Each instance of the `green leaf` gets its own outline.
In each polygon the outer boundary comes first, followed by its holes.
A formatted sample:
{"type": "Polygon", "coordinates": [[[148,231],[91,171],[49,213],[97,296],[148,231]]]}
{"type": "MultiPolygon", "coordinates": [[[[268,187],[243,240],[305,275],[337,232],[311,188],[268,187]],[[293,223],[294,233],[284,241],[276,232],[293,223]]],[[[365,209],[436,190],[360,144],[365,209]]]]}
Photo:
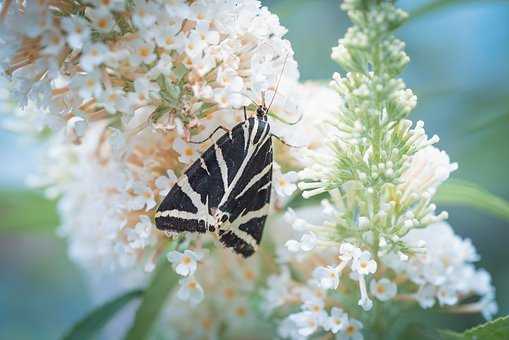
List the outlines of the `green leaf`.
{"type": "Polygon", "coordinates": [[[509,220],[509,202],[485,190],[473,183],[462,180],[450,180],[442,185],[439,189],[435,197],[434,201],[439,203],[453,205],[462,205],[472,207],[506,220],[509,220]]]}
{"type": "Polygon", "coordinates": [[[486,323],[460,333],[449,330],[435,330],[422,324],[413,323],[407,326],[403,332],[399,335],[398,339],[431,340],[504,340],[509,339],[509,315],[486,323]]]}
{"type": "Polygon", "coordinates": [[[32,191],[9,189],[0,190],[0,216],[2,216],[2,223],[0,223],[0,231],[19,232],[30,232],[53,231],[58,224],[58,216],[56,212],[56,203],[44,197],[44,195],[38,192],[32,191]]]}
{"type": "MultiPolygon", "coordinates": [[[[469,3],[473,3],[477,2],[485,4],[488,1],[484,0],[434,0],[414,10],[410,13],[410,17],[413,19],[429,14],[450,6],[455,5],[463,5],[469,3]]],[[[493,2],[507,2],[507,0],[503,1],[498,0],[493,2]]]]}
{"type": "Polygon", "coordinates": [[[133,290],[114,299],[98,307],[92,311],[82,319],[75,324],[62,338],[62,340],[72,340],[89,339],[93,338],[114,315],[126,305],[134,299],[142,295],[143,290],[133,290]]]}
{"type": "MultiPolygon", "coordinates": [[[[143,295],[143,300],[136,313],[135,319],[132,326],[126,336],[126,340],[142,340],[147,338],[153,325],[157,321],[158,316],[166,301],[169,294],[178,281],[178,277],[164,256],[163,256],[157,268],[149,285],[143,295]]],[[[176,248],[176,241],[173,241],[170,247],[170,250],[176,248]]]]}
{"type": "Polygon", "coordinates": [[[505,316],[478,326],[466,331],[463,333],[466,339],[488,340],[505,340],[509,339],[509,316],[505,316]]]}

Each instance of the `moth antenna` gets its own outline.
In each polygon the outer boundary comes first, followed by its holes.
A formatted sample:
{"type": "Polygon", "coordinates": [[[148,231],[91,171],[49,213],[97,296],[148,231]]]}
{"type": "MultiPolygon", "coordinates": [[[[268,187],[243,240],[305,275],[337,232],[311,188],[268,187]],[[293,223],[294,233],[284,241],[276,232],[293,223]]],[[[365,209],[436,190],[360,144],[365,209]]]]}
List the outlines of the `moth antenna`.
{"type": "Polygon", "coordinates": [[[291,125],[290,126],[298,124],[302,119],[303,117],[303,113],[300,113],[300,114],[297,120],[293,122],[289,121],[274,113],[271,113],[270,115],[280,121],[287,125],[291,125]]]}
{"type": "Polygon", "coordinates": [[[305,145],[297,146],[287,143],[283,138],[274,134],[271,134],[271,136],[277,139],[283,144],[289,147],[294,148],[302,148],[306,147],[305,145]]]}
{"type": "Polygon", "coordinates": [[[269,110],[272,105],[277,94],[278,89],[285,69],[289,54],[289,52],[287,52],[287,53],[284,60],[283,66],[278,79],[277,82],[274,92],[274,94],[269,105],[267,109],[268,112],[269,110]]]}
{"type": "Polygon", "coordinates": [[[265,101],[265,93],[263,90],[261,93],[262,101],[262,105],[265,109],[266,105],[264,104],[266,104],[265,101]]]}

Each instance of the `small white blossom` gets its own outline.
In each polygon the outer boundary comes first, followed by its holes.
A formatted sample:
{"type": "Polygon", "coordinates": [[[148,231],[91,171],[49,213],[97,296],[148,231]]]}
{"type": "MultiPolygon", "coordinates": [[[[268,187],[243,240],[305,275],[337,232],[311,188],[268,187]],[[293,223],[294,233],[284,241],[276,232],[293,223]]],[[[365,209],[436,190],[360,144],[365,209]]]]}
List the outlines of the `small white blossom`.
{"type": "Polygon", "coordinates": [[[289,317],[295,324],[298,329],[298,333],[303,336],[309,336],[315,332],[316,332],[319,326],[319,322],[317,314],[310,311],[305,311],[290,315],[289,317]]]}
{"type": "Polygon", "coordinates": [[[338,334],[338,339],[341,340],[361,340],[364,338],[360,330],[364,327],[363,326],[361,322],[355,319],[350,318],[347,322],[343,329],[338,334]]]}
{"type": "Polygon", "coordinates": [[[128,202],[128,206],[130,210],[139,210],[144,209],[148,211],[153,208],[156,204],[154,194],[151,188],[145,184],[141,182],[136,182],[132,184],[133,196],[128,202]]]}
{"type": "Polygon", "coordinates": [[[371,254],[367,251],[363,251],[359,256],[353,259],[352,265],[351,267],[353,271],[355,271],[361,275],[366,275],[375,273],[377,269],[377,262],[371,259],[371,254]]]}
{"type": "Polygon", "coordinates": [[[172,251],[167,254],[167,258],[169,262],[171,262],[177,274],[184,276],[189,276],[193,274],[196,270],[198,262],[203,258],[203,254],[199,253],[186,249],[183,253],[176,251],[172,251]]]}
{"type": "Polygon", "coordinates": [[[135,225],[133,229],[129,229],[126,231],[127,235],[127,239],[131,247],[136,249],[143,248],[149,245],[153,242],[152,231],[154,227],[149,217],[144,215],[139,217],[139,222],[135,225]]]}
{"type": "Polygon", "coordinates": [[[393,282],[386,278],[383,278],[378,281],[375,279],[371,280],[370,284],[370,288],[371,294],[381,301],[386,301],[392,299],[396,295],[397,291],[397,285],[393,282]]]}
{"type": "Polygon", "coordinates": [[[103,43],[98,42],[90,45],[85,48],[83,53],[80,59],[80,65],[84,70],[88,72],[92,72],[99,65],[108,58],[109,51],[108,47],[103,43]]]}
{"type": "Polygon", "coordinates": [[[186,164],[193,162],[198,156],[198,147],[192,144],[186,143],[183,139],[179,138],[176,138],[173,144],[173,147],[175,151],[179,153],[179,161],[186,164]]]}
{"type": "Polygon", "coordinates": [[[66,40],[70,47],[77,49],[81,49],[89,40],[91,31],[85,19],[81,17],[72,15],[74,16],[63,17],[62,22],[62,28],[67,32],[66,40]]]}
{"type": "Polygon", "coordinates": [[[156,179],[155,184],[156,186],[159,190],[159,194],[161,197],[165,197],[171,189],[178,179],[174,172],[171,169],[167,170],[166,175],[160,176],[156,179]]]}
{"type": "Polygon", "coordinates": [[[180,286],[177,292],[177,297],[184,301],[188,301],[192,305],[197,305],[202,301],[204,297],[204,293],[203,289],[193,276],[188,277],[180,280],[179,282],[180,286]]]}
{"type": "Polygon", "coordinates": [[[334,307],[331,309],[331,313],[327,321],[327,325],[325,328],[334,334],[338,333],[338,331],[342,330],[346,329],[345,328],[348,324],[348,315],[340,308],[334,307]]]}
{"type": "Polygon", "coordinates": [[[326,289],[336,289],[339,284],[339,276],[340,272],[338,267],[332,267],[329,266],[325,267],[318,267],[313,271],[313,275],[314,279],[318,282],[321,288],[326,289]]]}
{"type": "Polygon", "coordinates": [[[302,251],[306,252],[310,251],[315,248],[316,245],[318,240],[315,234],[311,232],[310,232],[303,235],[302,236],[300,242],[295,240],[291,240],[287,241],[285,245],[290,251],[295,252],[302,251]]]}

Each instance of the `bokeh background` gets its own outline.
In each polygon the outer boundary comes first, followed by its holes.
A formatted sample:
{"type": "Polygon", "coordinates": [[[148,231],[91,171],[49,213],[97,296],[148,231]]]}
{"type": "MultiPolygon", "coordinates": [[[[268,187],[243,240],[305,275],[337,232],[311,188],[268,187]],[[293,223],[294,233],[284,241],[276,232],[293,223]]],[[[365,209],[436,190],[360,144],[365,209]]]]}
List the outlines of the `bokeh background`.
{"type": "MultiPolygon", "coordinates": [[[[397,3],[413,15],[407,24],[398,31],[397,35],[406,42],[411,62],[403,77],[420,99],[411,119],[423,119],[429,134],[438,134],[441,139],[439,146],[448,152],[452,160],[459,163],[459,169],[453,177],[473,181],[498,196],[509,199],[509,1],[458,1],[402,0],[397,3]]],[[[55,234],[58,223],[54,204],[45,200],[41,194],[25,189],[24,180],[35,168],[38,145],[0,129],[0,339],[55,339],[93,306],[84,275],[67,257],[65,242],[55,234]]],[[[329,58],[331,48],[344,33],[349,23],[341,11],[337,0],[274,0],[261,2],[279,16],[282,23],[289,31],[287,37],[292,43],[300,68],[302,80],[327,80],[338,67],[329,58]]],[[[468,207],[454,206],[441,206],[449,211],[449,221],[459,235],[472,239],[482,257],[479,264],[491,273],[496,287],[500,315],[509,314],[509,222],[468,207]]],[[[428,319],[435,326],[461,330],[481,322],[480,316],[455,316],[442,314],[428,319]]]]}

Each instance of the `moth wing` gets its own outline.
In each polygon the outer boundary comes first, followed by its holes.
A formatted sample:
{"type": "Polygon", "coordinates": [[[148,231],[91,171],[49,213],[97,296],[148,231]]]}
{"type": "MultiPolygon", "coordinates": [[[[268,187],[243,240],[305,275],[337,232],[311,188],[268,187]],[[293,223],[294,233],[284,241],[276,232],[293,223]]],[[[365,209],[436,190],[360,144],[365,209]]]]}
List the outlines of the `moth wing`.
{"type": "Polygon", "coordinates": [[[245,257],[252,255],[260,244],[266,219],[269,212],[272,180],[272,167],[273,159],[272,140],[268,123],[260,120],[250,122],[250,141],[246,155],[247,164],[242,168],[237,181],[227,200],[218,208],[229,213],[229,219],[219,227],[220,240],[224,245],[233,249],[245,257]]]}
{"type": "Polygon", "coordinates": [[[252,255],[260,241],[269,206],[272,174],[272,144],[268,123],[255,118],[251,118],[234,127],[230,132],[223,135],[196,160],[172,188],[159,207],[154,220],[158,229],[176,232],[196,232],[217,231],[223,244],[246,256],[252,255]],[[218,226],[213,215],[216,208],[228,216],[227,220],[218,226]]]}

